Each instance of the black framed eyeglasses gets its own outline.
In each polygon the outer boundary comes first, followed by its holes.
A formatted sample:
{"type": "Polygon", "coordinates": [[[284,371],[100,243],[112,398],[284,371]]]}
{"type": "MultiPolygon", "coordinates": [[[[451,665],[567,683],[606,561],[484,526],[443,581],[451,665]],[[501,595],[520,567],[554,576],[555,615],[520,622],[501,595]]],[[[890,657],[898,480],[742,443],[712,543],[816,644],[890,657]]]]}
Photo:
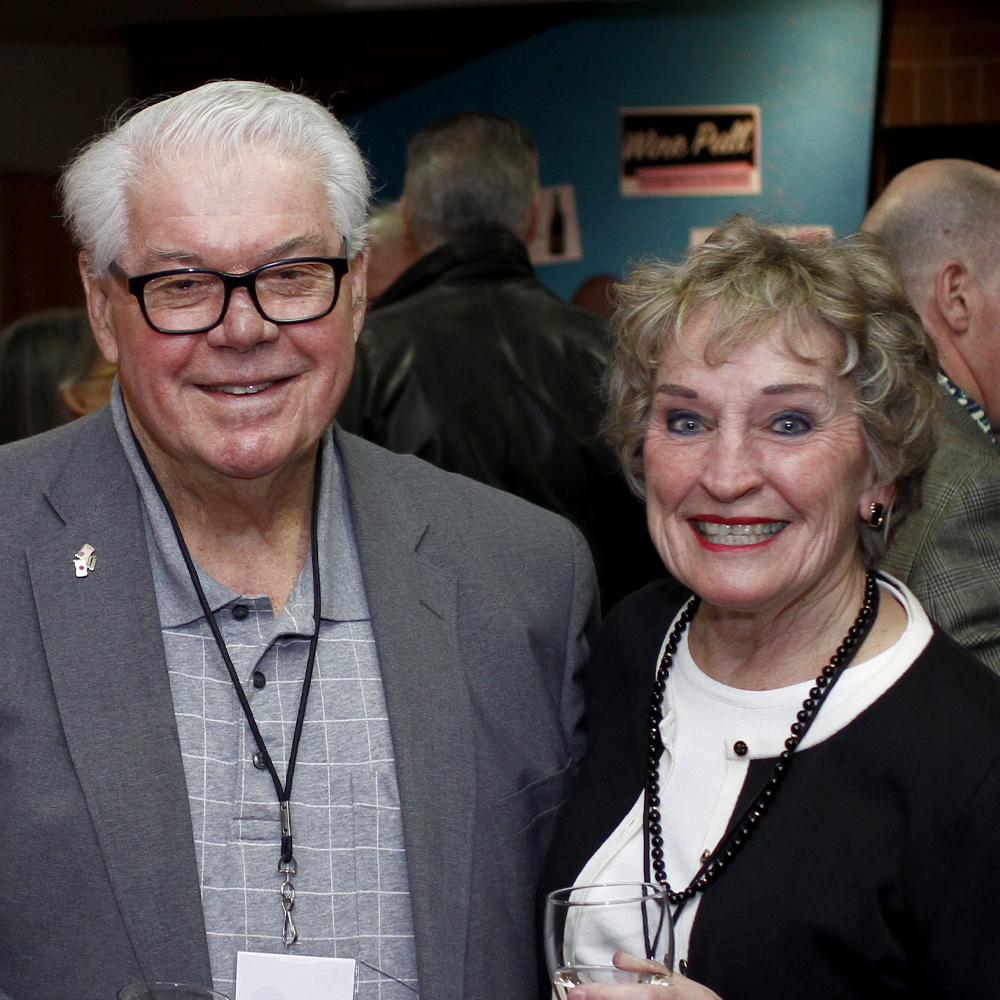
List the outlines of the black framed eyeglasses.
{"type": "Polygon", "coordinates": [[[246,288],[258,313],[269,322],[280,325],[306,322],[324,317],[334,309],[338,300],[341,282],[349,267],[346,257],[303,257],[276,261],[237,275],[201,268],[181,268],[129,277],[114,261],[110,266],[111,272],[125,283],[128,290],[137,300],[146,321],[155,331],[166,334],[192,334],[208,332],[223,322],[234,288],[246,288]]]}

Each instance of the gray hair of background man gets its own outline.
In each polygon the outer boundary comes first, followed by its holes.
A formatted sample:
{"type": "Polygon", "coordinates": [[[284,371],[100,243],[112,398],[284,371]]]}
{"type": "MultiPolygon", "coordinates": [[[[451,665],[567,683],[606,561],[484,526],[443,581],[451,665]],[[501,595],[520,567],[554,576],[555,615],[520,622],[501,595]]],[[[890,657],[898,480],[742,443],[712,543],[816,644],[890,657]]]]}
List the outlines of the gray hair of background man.
{"type": "Polygon", "coordinates": [[[345,243],[346,256],[352,258],[364,248],[370,185],[367,167],[349,132],[328,110],[311,98],[261,83],[245,81],[218,81],[158,102],[123,117],[108,133],[93,140],[69,165],[61,181],[65,216],[75,242],[88,254],[88,266],[94,277],[103,273],[125,251],[129,240],[128,195],[141,181],[143,172],[165,160],[204,155],[207,164],[238,161],[249,152],[263,150],[287,157],[314,161],[325,185],[331,210],[345,243]]]}
{"type": "Polygon", "coordinates": [[[532,224],[533,208],[539,189],[538,154],[534,139],[522,125],[510,118],[482,112],[461,112],[430,124],[415,134],[408,146],[404,189],[406,221],[414,238],[424,250],[493,226],[502,226],[524,240],[532,224]]]}
{"type": "Polygon", "coordinates": [[[866,218],[862,228],[877,235],[893,259],[911,298],[942,262],[953,258],[961,261],[971,274],[981,280],[991,277],[1000,263],[1000,173],[979,163],[954,158],[923,162],[905,171],[893,180],[866,218]]]}

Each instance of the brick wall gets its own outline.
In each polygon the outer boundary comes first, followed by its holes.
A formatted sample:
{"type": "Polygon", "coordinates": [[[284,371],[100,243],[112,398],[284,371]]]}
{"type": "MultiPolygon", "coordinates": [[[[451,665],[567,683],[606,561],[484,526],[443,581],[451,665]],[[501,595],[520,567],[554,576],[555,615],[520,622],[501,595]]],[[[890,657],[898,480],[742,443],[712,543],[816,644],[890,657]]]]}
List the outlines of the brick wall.
{"type": "Polygon", "coordinates": [[[936,125],[1000,123],[1000,4],[993,0],[949,2],[945,0],[895,0],[891,34],[884,123],[887,127],[936,125]]]}

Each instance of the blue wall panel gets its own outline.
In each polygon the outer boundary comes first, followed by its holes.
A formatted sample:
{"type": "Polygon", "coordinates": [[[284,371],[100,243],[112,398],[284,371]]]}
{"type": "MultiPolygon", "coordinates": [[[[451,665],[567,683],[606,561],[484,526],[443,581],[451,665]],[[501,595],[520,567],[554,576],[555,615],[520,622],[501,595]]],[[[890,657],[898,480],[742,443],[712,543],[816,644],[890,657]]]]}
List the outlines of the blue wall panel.
{"type": "Polygon", "coordinates": [[[767,221],[794,224],[831,224],[839,234],[856,228],[865,212],[881,12],[881,0],[668,0],[595,6],[594,14],[540,33],[365,110],[353,123],[374,167],[382,198],[400,194],[408,138],[422,125],[460,109],[482,109],[515,117],[529,127],[539,144],[542,184],[575,184],[585,260],[539,268],[539,277],[566,298],[585,277],[599,271],[624,273],[629,261],[650,253],[677,255],[686,250],[689,227],[711,225],[739,210],[767,221]],[[762,106],[762,193],[752,197],[622,198],[618,187],[618,111],[620,107],[748,103],[762,106]]]}

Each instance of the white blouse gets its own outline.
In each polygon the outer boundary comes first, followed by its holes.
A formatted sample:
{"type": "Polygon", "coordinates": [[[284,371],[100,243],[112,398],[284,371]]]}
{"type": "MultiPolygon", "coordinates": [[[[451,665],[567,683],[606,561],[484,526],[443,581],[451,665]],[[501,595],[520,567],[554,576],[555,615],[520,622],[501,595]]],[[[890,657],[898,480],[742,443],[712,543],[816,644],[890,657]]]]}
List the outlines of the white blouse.
{"type": "MultiPolygon", "coordinates": [[[[682,891],[697,873],[704,852],[711,853],[727,830],[752,760],[774,758],[781,753],[793,722],[814,681],[764,691],[752,691],[727,686],[705,675],[691,657],[685,632],[674,658],[664,696],[661,734],[665,747],[659,765],[666,874],[674,891],[682,891]],[[733,750],[738,741],[747,747],[742,755],[733,750]]],[[[930,641],[933,628],[915,596],[900,581],[885,576],[880,586],[901,601],[909,621],[903,634],[893,646],[873,658],[851,665],[836,682],[799,748],[813,747],[841,730],[886,692],[906,671],[930,641]]],[[[633,808],[586,865],[575,882],[580,885],[610,882],[643,881],[643,824],[644,794],[640,794],[633,808]]],[[[690,936],[700,900],[700,894],[686,905],[675,930],[675,961],[687,958],[690,936]]],[[[619,927],[616,935],[633,954],[643,954],[641,936],[619,927]]],[[[656,670],[666,638],[651,670],[656,670]]],[[[825,664],[817,662],[817,676],[825,664]]]]}

